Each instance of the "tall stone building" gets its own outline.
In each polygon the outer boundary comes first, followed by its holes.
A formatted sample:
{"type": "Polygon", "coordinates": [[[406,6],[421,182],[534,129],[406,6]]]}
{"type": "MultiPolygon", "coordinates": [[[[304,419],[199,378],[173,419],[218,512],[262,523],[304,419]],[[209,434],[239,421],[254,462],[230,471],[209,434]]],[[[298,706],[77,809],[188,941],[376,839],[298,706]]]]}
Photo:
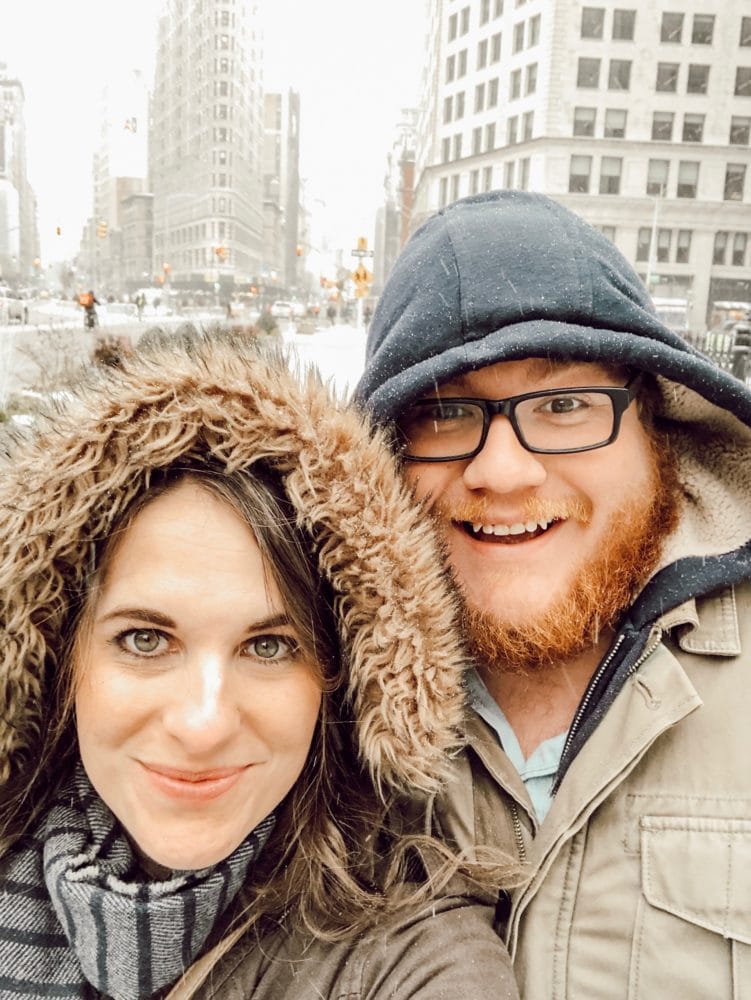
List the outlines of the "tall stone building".
{"type": "Polygon", "coordinates": [[[24,105],[25,97],[21,81],[11,75],[5,64],[0,64],[0,284],[24,285],[35,276],[39,265],[39,241],[36,214],[36,200],[27,175],[24,105]]]}
{"type": "Polygon", "coordinates": [[[720,303],[751,304],[751,180],[749,176],[751,124],[751,12],[747,0],[683,0],[681,4],[635,0],[428,0],[429,56],[424,69],[416,162],[415,224],[435,209],[459,197],[499,187],[541,191],[573,209],[604,231],[637,267],[657,301],[685,303],[689,327],[697,333],[723,313],[720,303]]]}
{"type": "Polygon", "coordinates": [[[266,288],[276,285],[286,293],[297,292],[302,275],[300,258],[303,247],[301,241],[301,186],[299,168],[300,138],[299,134],[300,106],[299,94],[291,89],[285,92],[266,92],[264,99],[263,195],[264,213],[264,256],[262,266],[262,280],[266,288]]]}
{"type": "Polygon", "coordinates": [[[377,211],[373,268],[374,282],[371,292],[375,295],[379,294],[408,235],[412,215],[414,192],[415,149],[417,110],[404,107],[387,160],[387,167],[384,179],[384,205],[377,211]]]}
{"type": "Polygon", "coordinates": [[[263,114],[260,22],[255,2],[234,3],[230,0],[168,0],[160,17],[150,124],[150,175],[154,216],[154,270],[174,289],[217,291],[226,297],[238,286],[246,287],[260,269],[263,226],[261,188],[263,114]]]}

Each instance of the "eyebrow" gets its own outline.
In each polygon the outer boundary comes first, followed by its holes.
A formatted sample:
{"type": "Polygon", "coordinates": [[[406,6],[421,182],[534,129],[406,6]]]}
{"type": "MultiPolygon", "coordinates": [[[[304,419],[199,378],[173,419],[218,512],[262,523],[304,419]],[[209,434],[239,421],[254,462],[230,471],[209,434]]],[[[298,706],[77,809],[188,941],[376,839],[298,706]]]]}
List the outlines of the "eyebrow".
{"type": "MultiPolygon", "coordinates": [[[[102,624],[115,619],[133,619],[155,626],[174,629],[178,627],[176,622],[170,617],[156,610],[144,608],[117,607],[99,619],[98,623],[102,624]]],[[[247,631],[251,632],[291,625],[291,621],[288,614],[281,612],[253,622],[247,626],[247,631]]]]}

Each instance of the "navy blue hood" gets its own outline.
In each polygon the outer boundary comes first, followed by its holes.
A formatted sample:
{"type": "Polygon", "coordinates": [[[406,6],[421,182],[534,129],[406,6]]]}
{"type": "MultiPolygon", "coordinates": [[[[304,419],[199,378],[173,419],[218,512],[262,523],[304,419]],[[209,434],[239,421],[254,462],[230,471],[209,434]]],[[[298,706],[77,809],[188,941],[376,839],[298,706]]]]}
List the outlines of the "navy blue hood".
{"type": "Polygon", "coordinates": [[[751,426],[751,392],[659,321],[641,280],[613,244],[575,214],[545,196],[518,191],[495,191],[458,200],[427,220],[410,238],[393,268],[371,322],[364,373],[355,391],[355,399],[369,410],[378,422],[388,422],[413,398],[456,375],[497,362],[535,356],[626,364],[684,385],[751,426]]]}

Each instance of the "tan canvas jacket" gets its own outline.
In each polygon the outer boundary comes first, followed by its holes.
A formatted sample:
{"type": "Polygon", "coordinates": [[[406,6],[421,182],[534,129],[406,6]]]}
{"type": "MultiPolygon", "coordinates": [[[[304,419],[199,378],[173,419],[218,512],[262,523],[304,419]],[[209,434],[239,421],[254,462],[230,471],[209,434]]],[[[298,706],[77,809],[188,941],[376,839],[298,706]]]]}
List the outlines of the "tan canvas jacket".
{"type": "MultiPolygon", "coordinates": [[[[523,783],[489,727],[473,713],[467,723],[470,747],[459,761],[450,792],[435,803],[435,826],[460,844],[493,843],[512,846],[529,867],[526,880],[513,894],[502,923],[524,1000],[740,1000],[751,996],[751,582],[741,582],[679,605],[656,620],[640,662],[566,772],[549,812],[539,828],[523,783]]],[[[751,453],[748,428],[678,386],[667,384],[665,405],[681,446],[681,473],[686,501],[681,524],[663,556],[666,567],[680,557],[733,553],[739,577],[748,577],[744,545],[751,536],[751,453]]]]}

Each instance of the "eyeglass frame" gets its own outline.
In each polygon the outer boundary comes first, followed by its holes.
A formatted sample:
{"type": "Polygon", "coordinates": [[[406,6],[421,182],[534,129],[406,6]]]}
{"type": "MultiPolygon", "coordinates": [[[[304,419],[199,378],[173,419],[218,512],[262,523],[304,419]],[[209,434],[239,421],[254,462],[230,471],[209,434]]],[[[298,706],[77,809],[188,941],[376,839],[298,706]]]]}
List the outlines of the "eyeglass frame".
{"type": "Polygon", "coordinates": [[[463,403],[477,405],[483,411],[483,425],[480,441],[476,449],[459,455],[444,457],[412,456],[402,450],[402,459],[411,462],[432,463],[469,460],[477,456],[485,446],[492,419],[499,415],[507,417],[519,443],[526,450],[535,454],[574,454],[599,449],[613,443],[618,438],[622,416],[637,396],[632,386],[641,373],[636,373],[625,386],[591,386],[551,388],[517,395],[498,400],[468,397],[431,397],[416,399],[407,409],[420,404],[450,404],[463,403]],[[584,392],[598,392],[610,397],[613,413],[613,428],[609,437],[603,442],[569,449],[547,449],[532,447],[525,441],[518,424],[515,413],[516,407],[521,401],[553,395],[558,392],[565,394],[584,392]]]}

